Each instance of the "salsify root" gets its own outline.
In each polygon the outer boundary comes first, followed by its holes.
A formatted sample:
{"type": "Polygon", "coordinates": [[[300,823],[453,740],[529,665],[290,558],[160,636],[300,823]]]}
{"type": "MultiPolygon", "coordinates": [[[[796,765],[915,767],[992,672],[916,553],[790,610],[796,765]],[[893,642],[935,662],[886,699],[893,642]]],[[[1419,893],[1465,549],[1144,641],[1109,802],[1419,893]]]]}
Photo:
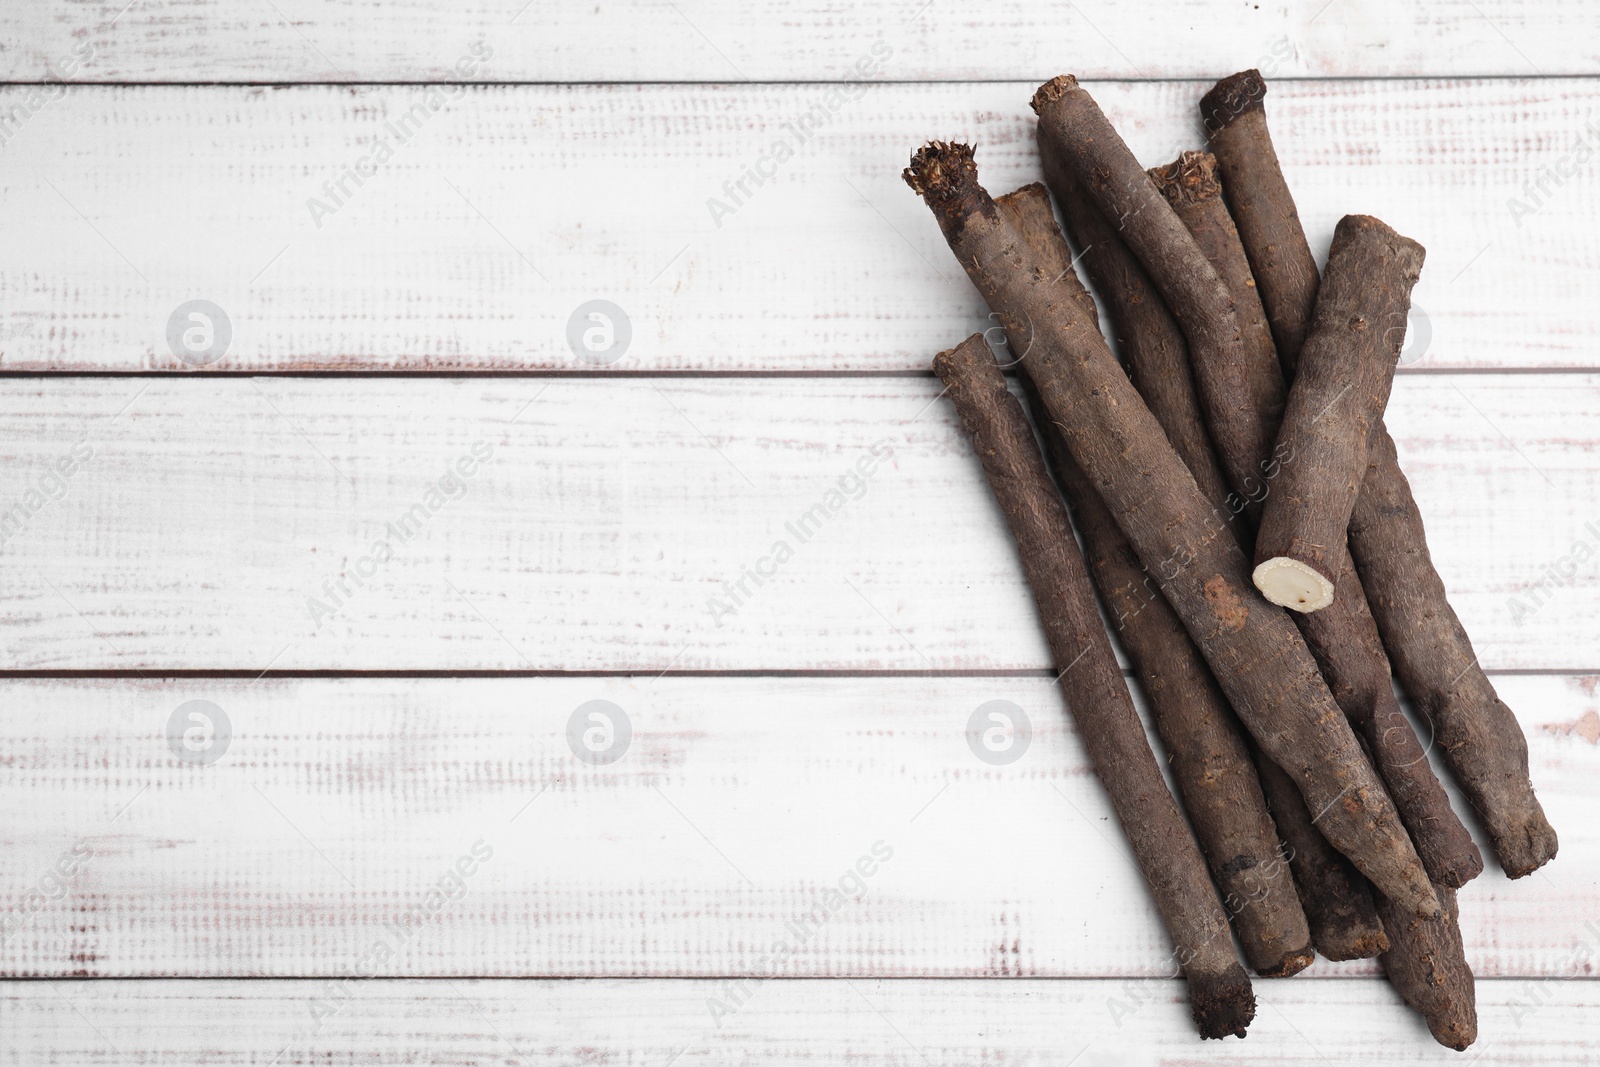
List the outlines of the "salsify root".
{"type": "Polygon", "coordinates": [[[1380,957],[1387,977],[1410,1007],[1422,1015],[1432,1035],[1440,1044],[1462,1052],[1477,1039],[1477,1023],[1474,976],[1465,959],[1455,890],[1440,885],[1437,889],[1443,911],[1437,919],[1425,920],[1408,914],[1379,895],[1377,904],[1393,946],[1380,957]]]}
{"type": "MultiPolygon", "coordinates": [[[[1229,499],[1229,513],[1244,546],[1249,544],[1247,524],[1237,517],[1239,499],[1226,489],[1200,410],[1181,333],[1135,259],[1051,152],[1041,152],[1047,183],[1056,194],[1069,238],[1105,303],[1134,384],[1210,500],[1229,499]]],[[[1251,757],[1294,877],[1294,882],[1317,950],[1333,960],[1373,957],[1388,946],[1366,880],[1312,825],[1311,815],[1291,778],[1251,746],[1251,757]]],[[[1148,575],[1143,576],[1147,594],[1166,606],[1148,575]]],[[[1386,726],[1382,737],[1398,742],[1399,736],[1386,726]]],[[[1005,212],[1008,196],[997,201],[1005,212]]],[[[1052,259],[1046,268],[1059,269],[1052,259]]],[[[1247,303],[1240,313],[1251,314],[1247,303]]]]}
{"type": "MultiPolygon", "coordinates": [[[[1379,892],[1376,900],[1390,943],[1381,956],[1387,977],[1411,1007],[1423,1015],[1436,1040],[1460,1051],[1476,1038],[1475,990],[1463,951],[1454,889],[1482,870],[1482,859],[1427,763],[1426,753],[1392,695],[1388,665],[1362,584],[1345,553],[1341,553],[1333,606],[1297,619],[1347,713],[1351,712],[1436,884],[1443,912],[1433,920],[1407,915],[1379,892]]],[[[1222,80],[1202,101],[1201,109],[1222,171],[1226,197],[1253,270],[1255,290],[1267,310],[1285,377],[1296,383],[1318,299],[1319,276],[1271,142],[1262,102],[1266,90],[1257,71],[1247,71],[1222,80]]],[[[1373,504],[1365,481],[1381,466],[1386,484],[1405,484],[1380,414],[1367,435],[1368,467],[1352,511],[1358,516],[1373,504]]],[[[1384,325],[1403,334],[1403,304],[1377,312],[1384,325]]],[[[1387,593],[1369,572],[1365,577],[1380,599],[1387,593]]],[[[1453,619],[1440,586],[1436,603],[1453,619]]],[[[1352,549],[1358,538],[1354,521],[1348,532],[1352,549]]],[[[1419,516],[1415,544],[1423,546],[1419,516]]],[[[1324,535],[1343,549],[1343,537],[1324,535]]],[[[1403,503],[1416,511],[1407,488],[1403,503]]]]}
{"type": "Polygon", "coordinates": [[[1075,177],[1043,143],[1041,126],[1040,153],[1046,183],[1061,209],[1065,232],[1108,311],[1117,351],[1133,384],[1164,429],[1167,438],[1197,482],[1204,496],[1217,505],[1219,512],[1230,517],[1242,512],[1245,501],[1233,494],[1216,459],[1203,418],[1183,334],[1142,267],[1078,185],[1075,177]]]}
{"type": "Polygon", "coordinates": [[[957,348],[938,354],[933,365],[956,409],[1016,543],[1077,732],[1108,795],[1174,944],[1178,961],[1188,982],[1193,1013],[1203,1037],[1242,1036],[1254,1013],[1254,995],[1236,956],[1226,917],[1200,851],[1160,772],[1100,617],[1088,575],[1063,504],[1049,476],[1023,409],[1010,393],[983,335],[974,335],[957,348]]]}
{"type": "Polygon", "coordinates": [[[1264,106],[1265,84],[1258,70],[1250,69],[1222,79],[1203,98],[1199,106],[1212,151],[1218,163],[1227,201],[1259,288],[1260,297],[1287,377],[1292,379],[1294,366],[1311,321],[1320,275],[1282,172],[1266,121],[1264,106]]]}
{"type": "MultiPolygon", "coordinates": [[[[1287,391],[1276,361],[1274,341],[1259,299],[1255,295],[1249,266],[1233,222],[1221,197],[1221,186],[1215,175],[1215,159],[1207,152],[1184,152],[1172,163],[1146,171],[1217,275],[1232,301],[1240,339],[1231,351],[1238,364],[1226,377],[1208,373],[1220,395],[1252,406],[1232,417],[1253,420],[1249,435],[1229,434],[1220,443],[1239,449],[1250,442],[1271,444],[1282,421],[1287,391]]],[[[1263,503],[1275,490],[1282,462],[1264,462],[1266,452],[1254,456],[1240,455],[1239,466],[1261,476],[1248,485],[1235,487],[1241,493],[1248,493],[1249,519],[1259,519],[1263,503]]],[[[1242,524],[1239,539],[1247,551],[1254,529],[1254,521],[1242,524]]],[[[1277,459],[1294,455],[1278,450],[1277,459]]],[[[1192,378],[1203,372],[1190,366],[1192,378]]],[[[1215,351],[1199,355],[1216,359],[1215,351]]],[[[1197,410],[1201,415],[1211,410],[1202,406],[1197,410]]]]}
{"type": "Polygon", "coordinates": [[[1249,502],[1246,513],[1254,517],[1265,474],[1259,465],[1240,458],[1269,454],[1284,401],[1283,382],[1253,372],[1230,291],[1177,215],[1088,93],[1068,74],[1045,83],[1033,96],[1042,150],[1076,178],[1078,186],[1113,226],[1149,276],[1184,333],[1202,403],[1218,455],[1234,489],[1249,502]]]}
{"type": "MultiPolygon", "coordinates": [[[[1497,857],[1510,878],[1525,876],[1555,857],[1559,841],[1534,793],[1529,775],[1526,741],[1518,723],[1485,675],[1428,552],[1423,522],[1386,427],[1380,420],[1369,435],[1367,467],[1348,527],[1348,541],[1378,629],[1401,684],[1430,725],[1445,758],[1487,832],[1497,857]]],[[[1272,326],[1287,377],[1296,373],[1300,343],[1310,325],[1319,279],[1311,252],[1272,144],[1262,101],[1266,89],[1257,71],[1245,71],[1222,80],[1202,101],[1201,109],[1221,171],[1225,196],[1235,218],[1272,326]]]]}
{"type": "Polygon", "coordinates": [[[1480,666],[1470,640],[1449,602],[1445,587],[1430,559],[1422,518],[1398,460],[1393,440],[1387,432],[1375,432],[1369,442],[1368,468],[1349,528],[1349,548],[1369,597],[1371,612],[1402,686],[1430,727],[1435,741],[1488,834],[1490,843],[1506,874],[1514,879],[1531,873],[1555,857],[1559,841],[1534,792],[1529,773],[1527,741],[1513,713],[1501,699],[1480,666]]]}
{"type": "Polygon", "coordinates": [[[1279,454],[1291,455],[1265,505],[1257,536],[1253,580],[1269,600],[1296,611],[1313,613],[1331,604],[1346,548],[1346,530],[1365,472],[1369,433],[1385,410],[1404,334],[1411,293],[1425,256],[1422,247],[1371,216],[1347,215],[1337,225],[1309,333],[1302,348],[1276,445],[1279,454]]]}
{"type": "Polygon", "coordinates": [[[1311,814],[1292,779],[1256,749],[1253,754],[1262,790],[1281,838],[1317,951],[1329,959],[1341,961],[1374,957],[1390,948],[1368,883],[1345,856],[1332,847],[1312,823],[1311,814]]]}
{"type": "MultiPolygon", "coordinates": [[[[1263,977],[1285,977],[1300,971],[1314,959],[1309,930],[1240,726],[1182,624],[1145,572],[1102,501],[1072,459],[1031,382],[1029,360],[1017,363],[1033,416],[1045,443],[1046,459],[1066,497],[1082,538],[1085,558],[1115,635],[1120,639],[1144,691],[1183,805],[1251,969],[1263,977]]],[[[1046,190],[1036,183],[996,199],[1002,215],[1090,314],[1094,303],[1072,269],[1070,250],[1057,227],[1046,190]]]]}
{"type": "Polygon", "coordinates": [[[1360,580],[1345,552],[1334,605],[1315,614],[1297,616],[1297,621],[1336,698],[1365,742],[1371,759],[1392,799],[1434,884],[1458,889],[1483,871],[1482,853],[1450,803],[1449,796],[1433,770],[1424,747],[1395,696],[1389,665],[1360,580]]]}
{"type": "MultiPolygon", "coordinates": [[[[1451,806],[1394,694],[1391,671],[1358,578],[1349,565],[1342,526],[1327,535],[1335,542],[1327,554],[1329,603],[1314,613],[1300,612],[1293,616],[1337,702],[1365,742],[1432,881],[1457,888],[1482,871],[1482,855],[1451,806]]],[[[1249,376],[1281,378],[1282,374],[1251,271],[1206,153],[1186,153],[1177,163],[1153,171],[1158,185],[1230,290],[1241,323],[1249,323],[1252,343],[1245,345],[1249,376]]],[[[1266,502],[1267,520],[1287,496],[1302,499],[1323,492],[1321,478],[1329,473],[1318,444],[1276,427],[1268,427],[1278,438],[1266,502]],[[1308,468],[1320,472],[1316,478],[1304,478],[1308,468]]],[[[1368,307],[1367,319],[1394,332],[1385,340],[1374,327],[1371,361],[1391,360],[1403,336],[1404,313],[1396,304],[1408,300],[1409,285],[1402,282],[1382,288],[1384,298],[1368,307]]],[[[1355,383],[1324,375],[1307,391],[1296,380],[1302,421],[1317,429],[1316,411],[1332,411],[1335,401],[1357,391],[1355,383]]],[[[1341,244],[1341,269],[1363,266],[1366,238],[1387,228],[1357,223],[1347,228],[1357,239],[1341,244]]],[[[1303,367],[1332,361],[1328,333],[1316,332],[1304,349],[1303,367]]],[[[1347,451],[1365,451],[1365,427],[1357,423],[1351,431],[1362,434],[1360,444],[1346,444],[1347,451]]],[[[1248,529],[1238,526],[1241,546],[1249,550],[1248,529]]],[[[1367,403],[1381,409],[1388,390],[1367,403]]],[[[1360,475],[1345,474],[1345,481],[1354,486],[1360,475]]],[[[1240,457],[1243,463],[1268,457],[1240,457]]]]}
{"type": "Polygon", "coordinates": [[[1287,614],[1267,603],[1250,585],[1244,557],[1115,360],[1094,323],[1008,225],[978,179],[970,146],[934,142],[915,153],[905,178],[930,206],[956,256],[1014,341],[1021,340],[1043,403],[1078,465],[1092,481],[1136,552],[1180,618],[1242,721],[1268,756],[1294,778],[1325,837],[1392,898],[1422,917],[1438,914],[1438,900],[1391,803],[1287,614]]]}
{"type": "Polygon", "coordinates": [[[1091,571],[1112,622],[1147,697],[1181,797],[1248,963],[1262,977],[1290,977],[1314,961],[1311,931],[1244,740],[1223,695],[1178,618],[1147,576],[1098,494],[1075,465],[1041,404],[1034,400],[1035,418],[1043,431],[1052,465],[1075,515],[1091,571]]]}

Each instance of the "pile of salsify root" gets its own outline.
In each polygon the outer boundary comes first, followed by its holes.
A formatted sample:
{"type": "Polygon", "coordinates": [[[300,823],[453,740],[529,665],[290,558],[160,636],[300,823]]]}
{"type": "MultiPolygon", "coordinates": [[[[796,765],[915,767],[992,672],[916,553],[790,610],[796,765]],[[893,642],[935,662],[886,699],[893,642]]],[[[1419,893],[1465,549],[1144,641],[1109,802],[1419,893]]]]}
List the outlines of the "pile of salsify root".
{"type": "Polygon", "coordinates": [[[1176,948],[1201,1036],[1244,1035],[1256,1006],[1243,961],[1261,977],[1290,977],[1320,954],[1337,961],[1373,957],[1441,1044],[1463,1050],[1477,1037],[1474,985],[1459,929],[1456,890],[1483,870],[1483,858],[1429,763],[1430,746],[1444,758],[1509,877],[1526,876],[1554,857],[1558,840],[1530,786],[1526,739],[1479,665],[1427,551],[1422,520],[1383,419],[1424,249],[1372,216],[1343,217],[1319,272],[1271,143],[1260,73],[1251,69],[1221,80],[1199,103],[1210,147],[1146,172],[1088,93],[1069,75],[1046,82],[1032,98],[1045,181],[993,199],[980,184],[971,146],[933,141],[915,153],[905,173],[1006,332],[1006,368],[980,334],[933,360],[1014,537],[1071,713],[1176,948]],[[1170,793],[1132,702],[1095,594],[1142,687],[1179,791],[1170,793]],[[1425,747],[1396,699],[1392,674],[1433,730],[1425,747]],[[1117,347],[1114,355],[1074,264],[1080,264],[1106,307],[1117,347]],[[1007,390],[1006,370],[1019,378],[1029,411],[1007,390]]]}

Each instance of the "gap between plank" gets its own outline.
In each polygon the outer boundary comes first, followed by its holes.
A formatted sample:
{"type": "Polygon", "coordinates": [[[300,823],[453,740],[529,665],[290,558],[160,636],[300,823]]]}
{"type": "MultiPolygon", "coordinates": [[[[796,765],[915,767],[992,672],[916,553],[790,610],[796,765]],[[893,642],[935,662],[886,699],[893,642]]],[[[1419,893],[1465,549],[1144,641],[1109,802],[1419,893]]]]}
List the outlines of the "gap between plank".
{"type": "MultiPolygon", "coordinates": [[[[1058,672],[1052,668],[896,669],[797,668],[785,669],[685,669],[660,671],[647,667],[616,669],[301,669],[272,670],[213,668],[164,669],[152,668],[29,669],[0,669],[0,680],[68,680],[121,679],[151,681],[203,679],[211,680],[302,679],[409,679],[542,678],[548,679],[665,677],[684,678],[807,678],[872,680],[882,678],[1054,678],[1058,672]]],[[[1600,668],[1486,668],[1489,676],[1582,677],[1600,674],[1600,668]]],[[[1122,668],[1124,677],[1135,677],[1131,668],[1122,668]]]]}
{"type": "MultiPolygon", "coordinates": [[[[735,87],[820,87],[858,84],[847,79],[812,79],[672,80],[668,79],[552,81],[548,80],[456,81],[424,78],[397,80],[316,80],[163,81],[141,80],[103,81],[76,79],[66,84],[88,88],[322,88],[439,86],[541,88],[692,87],[720,88],[735,87]]],[[[1590,81],[1600,77],[1592,73],[1506,73],[1478,72],[1461,74],[1392,74],[1273,77],[1274,84],[1299,83],[1518,81],[1590,81]]],[[[1045,79],[965,77],[961,78],[872,79],[871,84],[906,86],[996,85],[1036,86],[1045,79]]],[[[1211,86],[1217,77],[1203,76],[1132,77],[1112,76],[1085,76],[1083,84],[1190,84],[1211,86]]],[[[55,80],[2,80],[0,87],[42,87],[63,84],[55,80]]]]}
{"type": "MultiPolygon", "coordinates": [[[[354,979],[359,982],[555,982],[715,982],[730,979],[790,982],[847,982],[856,980],[882,982],[1101,982],[1112,981],[1181,983],[1185,978],[1126,974],[1035,976],[1009,974],[929,975],[805,975],[761,977],[744,972],[703,975],[576,975],[560,974],[496,975],[424,975],[386,974],[380,977],[354,979]]],[[[294,982],[319,983],[343,977],[338,975],[268,975],[226,974],[197,977],[166,973],[132,975],[26,975],[7,977],[0,974],[0,985],[27,982],[145,982],[149,981],[218,982],[294,982]]],[[[1531,974],[1475,976],[1475,983],[1547,981],[1574,982],[1600,982],[1600,975],[1558,976],[1531,974]]],[[[1299,976],[1301,982],[1342,981],[1383,981],[1382,974],[1335,974],[1299,976]]],[[[1255,979],[1272,984],[1274,979],[1255,979]]]]}
{"type": "MultiPolygon", "coordinates": [[[[229,371],[205,370],[36,370],[0,369],[0,380],[186,378],[244,380],[254,378],[474,379],[830,379],[934,379],[932,369],[818,369],[814,370],[662,369],[617,370],[577,368],[465,368],[453,370],[425,369],[411,370],[344,368],[240,370],[229,371]]],[[[1600,374],[1600,366],[1478,367],[1424,367],[1396,368],[1396,377],[1493,376],[1580,376],[1600,374]]],[[[1015,377],[1015,371],[1006,371],[1007,377],[1015,377]]]]}

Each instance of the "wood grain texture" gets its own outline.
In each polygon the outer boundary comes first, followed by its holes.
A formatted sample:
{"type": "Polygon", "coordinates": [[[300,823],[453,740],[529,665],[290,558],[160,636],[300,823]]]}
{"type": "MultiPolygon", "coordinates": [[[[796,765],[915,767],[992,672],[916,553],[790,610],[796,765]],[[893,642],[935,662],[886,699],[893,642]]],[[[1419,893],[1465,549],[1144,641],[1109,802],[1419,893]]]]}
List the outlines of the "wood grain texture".
{"type": "Polygon", "coordinates": [[[93,45],[93,55],[72,76],[93,81],[444,81],[472,77],[497,81],[826,80],[851,78],[856,60],[876,39],[892,43],[897,53],[888,76],[909,80],[1031,78],[1036,82],[1069,70],[1089,77],[1214,78],[1247,66],[1273,67],[1279,76],[1515,75],[1590,73],[1600,61],[1595,13],[1582,6],[1490,0],[1397,6],[1374,0],[1255,5],[1193,0],[1165,4],[1157,20],[1145,8],[1102,2],[1038,6],[1015,0],[901,0],[883,5],[687,0],[666,4],[529,5],[522,0],[471,0],[442,7],[423,0],[362,0],[336,5],[294,0],[249,6],[204,0],[177,5],[156,2],[38,0],[9,5],[0,17],[0,36],[15,42],[1,57],[0,77],[23,80],[40,79],[76,46],[93,45]],[[475,40],[492,41],[497,55],[487,69],[466,75],[455,66],[459,55],[475,40]]]}
{"type": "MultiPolygon", "coordinates": [[[[568,344],[569,319],[587,300],[612,300],[631,320],[632,337],[615,370],[926,370],[929,354],[992,322],[899,175],[911,149],[932,136],[975,140],[985,183],[998,192],[1039,178],[1027,80],[993,84],[874,85],[848,94],[828,85],[642,86],[356,87],[66,87],[12,126],[1,126],[0,368],[15,370],[187,370],[167,342],[168,319],[185,300],[211,299],[232,321],[231,347],[210,370],[591,368],[568,344]],[[822,116],[801,137],[803,114],[822,116]]],[[[1324,253],[1336,220],[1351,210],[1375,214],[1429,246],[1429,264],[1414,296],[1430,340],[1406,353],[1402,373],[1416,367],[1594,367],[1600,332],[1591,297],[1600,285],[1600,81],[1538,80],[1274,82],[1268,104],[1280,154],[1315,250],[1324,253]]],[[[1204,83],[1100,83],[1088,87],[1146,165],[1202,145],[1196,105],[1204,83]]],[[[35,89],[0,87],[0,118],[35,89]]],[[[1325,18],[1364,0],[1336,0],[1325,18]]]]}
{"type": "MultiPolygon", "coordinates": [[[[920,670],[1043,669],[1049,662],[1013,547],[935,380],[830,378],[673,380],[210,379],[15,379],[0,391],[0,528],[7,580],[0,669],[638,670],[920,670]]],[[[1389,423],[1426,519],[1435,560],[1485,667],[1497,670],[1595,668],[1600,476],[1591,458],[1600,441],[1600,376],[1435,376],[1407,377],[1395,387],[1389,423]]]]}
{"type": "MultiPolygon", "coordinates": [[[[0,804],[8,812],[0,874],[0,967],[7,976],[663,976],[1157,976],[1171,973],[1170,946],[1049,674],[1025,678],[744,678],[7,680],[0,683],[0,804]],[[1028,722],[1031,741],[1012,739],[1013,763],[982,760],[966,737],[975,710],[1008,700],[1028,722]],[[577,710],[595,700],[611,701],[612,738],[630,737],[610,764],[585,763],[568,733],[577,710]],[[208,765],[181,762],[166,736],[172,717],[189,729],[189,701],[214,703],[208,765]],[[806,918],[874,846],[879,860],[828,910],[806,918]],[[445,872],[475,851],[493,851],[457,884],[445,872]],[[409,934],[402,917],[421,908],[424,916],[409,934]]],[[[1600,795],[1600,748],[1561,729],[1599,707],[1594,676],[1497,677],[1531,739],[1533,778],[1564,845],[1549,871],[1513,884],[1492,869],[1460,893],[1467,956],[1479,976],[1592,976],[1600,950],[1600,831],[1590,816],[1600,795]]],[[[1375,965],[1321,963],[1311,974],[1373,974],[1375,965]]]]}
{"type": "Polygon", "coordinates": [[[1481,1038],[1464,1056],[1439,1047],[1383,980],[1299,979],[1256,986],[1262,1009],[1245,1040],[1202,1046],[1194,1036],[1175,981],[846,981],[777,981],[753,986],[745,1006],[718,1020],[707,1007],[729,995],[721,982],[652,980],[365,982],[318,1026],[309,1006],[326,994],[323,982],[184,981],[5,983],[0,989],[8,1036],[0,1063],[29,1065],[129,1062],[157,1065],[298,1065],[353,1062],[382,1066],[434,1062],[476,1065],[543,1062],[701,1065],[741,1061],[800,1065],[845,1061],[867,1065],[992,1064],[1002,1049],[1006,1062],[1091,1065],[1220,1062],[1247,1064],[1591,1064],[1590,1031],[1600,1004],[1600,982],[1485,981],[1478,984],[1481,1038]]]}

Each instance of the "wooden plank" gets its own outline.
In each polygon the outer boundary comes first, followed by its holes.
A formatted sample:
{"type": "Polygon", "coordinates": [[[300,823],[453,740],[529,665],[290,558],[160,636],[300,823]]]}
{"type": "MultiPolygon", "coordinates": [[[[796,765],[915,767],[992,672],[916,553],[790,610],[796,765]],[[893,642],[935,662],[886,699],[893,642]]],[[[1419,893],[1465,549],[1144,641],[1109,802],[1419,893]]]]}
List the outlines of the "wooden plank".
{"type": "Polygon", "coordinates": [[[422,0],[366,0],[333,6],[302,0],[246,5],[196,0],[179,7],[114,0],[37,0],[8,6],[0,18],[0,36],[12,43],[1,57],[0,78],[28,80],[56,76],[95,81],[632,81],[823,80],[859,78],[856,64],[878,41],[893,50],[877,75],[900,80],[1046,78],[1067,70],[1091,77],[1212,78],[1254,64],[1286,76],[1524,75],[1587,74],[1600,62],[1595,13],[1581,5],[1505,0],[1451,1],[1399,7],[1363,0],[1256,6],[1192,0],[1164,4],[1158,19],[1142,8],[1108,3],[1049,5],[971,0],[905,0],[883,5],[686,0],[666,5],[535,5],[477,0],[440,7],[422,0]],[[480,40],[494,49],[490,60],[463,70],[457,63],[480,40]]]}
{"type": "MultiPolygon", "coordinates": [[[[0,854],[0,965],[7,976],[336,976],[355,966],[381,976],[1161,976],[1170,948],[1049,675],[1035,677],[823,678],[701,677],[8,680],[0,684],[0,805],[10,813],[0,854]],[[975,711],[1007,700],[1030,731],[1010,764],[980,758],[965,736],[975,711]]],[[[1596,714],[1595,677],[1513,676],[1497,679],[1528,732],[1535,783],[1564,847],[1549,870],[1514,883],[1491,870],[1460,895],[1467,954],[1481,976],[1564,976],[1581,946],[1600,956],[1600,841],[1592,813],[1600,792],[1600,748],[1562,727],[1596,714]]],[[[1372,974],[1372,966],[1322,963],[1316,974],[1372,974]]]]}
{"type": "MultiPolygon", "coordinates": [[[[188,370],[198,359],[168,337],[183,337],[189,300],[212,301],[232,325],[226,352],[206,368],[242,372],[285,369],[925,370],[931,353],[992,322],[900,173],[912,148],[932,136],[976,139],[985,180],[998,192],[1038,178],[1028,81],[993,84],[878,85],[849,100],[826,85],[491,87],[439,91],[404,86],[68,88],[8,136],[0,191],[8,234],[0,249],[0,368],[15,370],[188,370]],[[604,355],[574,345],[591,300],[612,302],[631,324],[626,348],[595,335],[604,355]]],[[[1279,82],[1270,108],[1285,168],[1317,249],[1346,211],[1373,212],[1430,247],[1416,301],[1428,318],[1429,344],[1407,354],[1408,367],[1593,367],[1600,334],[1591,296],[1600,286],[1600,80],[1279,82]]],[[[1145,162],[1156,165],[1201,142],[1195,108],[1203,83],[1098,83],[1091,88],[1145,162]]],[[[0,114],[33,90],[0,88],[0,114]]]]}
{"type": "MultiPolygon", "coordinates": [[[[932,379],[159,379],[15,379],[0,395],[0,522],[7,581],[1,669],[228,670],[967,670],[1043,669],[1049,664],[1015,554],[967,444],[932,379]]],[[[1410,376],[1396,387],[1389,420],[1428,523],[1434,558],[1489,669],[1595,668],[1599,472],[1590,460],[1600,438],[1600,376],[1436,376],[1410,376]]]]}
{"type": "Polygon", "coordinates": [[[730,995],[719,982],[662,980],[363,982],[340,1000],[319,982],[255,981],[24,982],[0,986],[7,1027],[6,1062],[20,1064],[126,1062],[146,1064],[293,1065],[354,1061],[373,1065],[551,1063],[706,1064],[739,1061],[802,1065],[836,1061],[873,1065],[1029,1063],[1130,1064],[1213,1062],[1219,1055],[1239,1064],[1593,1064],[1593,1018],[1600,1009],[1600,982],[1478,982],[1480,1039],[1465,1055],[1441,1048],[1382,979],[1341,980],[1303,977],[1257,985],[1258,1014],[1246,1040],[1203,1046],[1195,1034],[1177,981],[781,980],[754,986],[745,1004],[720,1018],[707,1007],[730,995]]]}

